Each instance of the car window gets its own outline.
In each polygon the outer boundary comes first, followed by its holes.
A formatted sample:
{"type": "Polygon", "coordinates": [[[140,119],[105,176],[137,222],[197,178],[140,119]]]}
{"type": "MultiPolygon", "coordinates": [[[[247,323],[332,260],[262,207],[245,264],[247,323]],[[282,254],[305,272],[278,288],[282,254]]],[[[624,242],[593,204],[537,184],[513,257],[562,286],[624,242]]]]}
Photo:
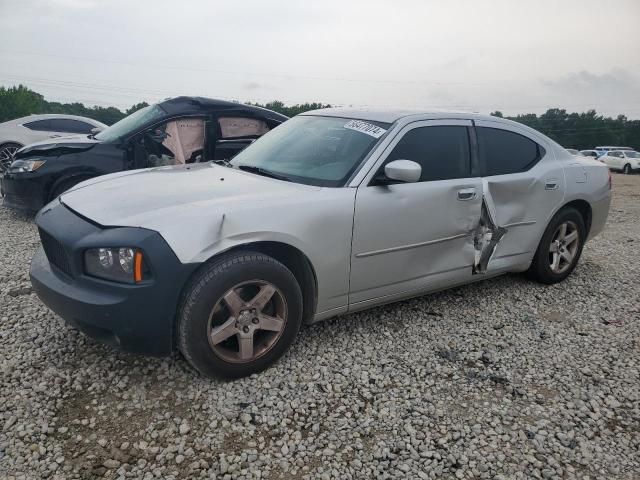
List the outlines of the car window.
{"type": "Polygon", "coordinates": [[[58,132],[72,133],[85,134],[89,134],[94,127],[94,126],[88,123],[76,120],[70,119],[51,119],[50,121],[51,131],[58,132]]]}
{"type": "Polygon", "coordinates": [[[48,119],[44,120],[38,120],[30,122],[24,123],[23,126],[31,130],[36,131],[51,131],[50,125],[50,121],[51,120],[48,119]]]}
{"type": "Polygon", "coordinates": [[[386,123],[365,121],[354,119],[305,115],[299,115],[275,128],[250,145],[231,160],[232,165],[240,169],[259,169],[283,176],[293,181],[310,185],[330,187],[339,187],[343,185],[386,132],[390,125],[386,123]]]}
{"type": "Polygon", "coordinates": [[[412,160],[421,165],[422,169],[420,181],[440,180],[470,177],[470,153],[468,129],[463,126],[429,126],[415,128],[406,133],[396,145],[386,160],[385,164],[397,159],[412,160]]]}
{"type": "Polygon", "coordinates": [[[540,158],[544,156],[545,150],[531,139],[517,133],[501,129],[485,127],[477,127],[479,156],[481,162],[485,167],[487,176],[524,172],[534,166],[540,158]]]}
{"type": "Polygon", "coordinates": [[[261,119],[248,118],[242,117],[223,117],[218,119],[220,130],[220,135],[222,139],[251,138],[257,138],[265,134],[269,131],[269,127],[265,121],[261,119]]]}
{"type": "Polygon", "coordinates": [[[107,128],[103,130],[94,137],[97,139],[106,142],[113,142],[134,134],[145,126],[161,119],[167,113],[158,105],[151,105],[138,110],[107,128]]]}

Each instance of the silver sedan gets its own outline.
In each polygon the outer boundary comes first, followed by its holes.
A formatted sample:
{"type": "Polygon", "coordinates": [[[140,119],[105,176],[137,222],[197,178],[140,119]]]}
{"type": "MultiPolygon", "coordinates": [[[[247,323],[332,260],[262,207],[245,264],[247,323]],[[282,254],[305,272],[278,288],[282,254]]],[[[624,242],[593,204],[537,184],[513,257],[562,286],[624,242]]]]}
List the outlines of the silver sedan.
{"type": "Polygon", "coordinates": [[[122,348],[145,353],[166,354],[177,348],[204,375],[238,377],[264,369],[288,349],[302,324],[512,272],[526,272],[529,277],[545,284],[560,282],[573,272],[586,242],[605,227],[612,189],[607,166],[588,157],[576,157],[547,137],[523,125],[503,119],[480,115],[327,109],[302,114],[276,128],[229,161],[124,172],[84,182],[43,209],[37,217],[44,248],[32,262],[32,279],[36,292],[55,311],[88,334],[122,348]]]}

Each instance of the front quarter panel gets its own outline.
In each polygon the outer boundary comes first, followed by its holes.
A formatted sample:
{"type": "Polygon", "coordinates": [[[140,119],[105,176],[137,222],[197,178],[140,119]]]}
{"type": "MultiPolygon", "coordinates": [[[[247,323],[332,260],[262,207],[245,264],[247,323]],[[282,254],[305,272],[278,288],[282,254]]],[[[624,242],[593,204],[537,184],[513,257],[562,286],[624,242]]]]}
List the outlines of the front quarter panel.
{"type": "Polygon", "coordinates": [[[256,242],[268,241],[284,243],[296,248],[307,256],[316,274],[318,290],[317,315],[327,312],[338,313],[347,306],[353,212],[356,188],[305,188],[301,195],[269,198],[261,200],[244,201],[240,196],[232,203],[220,203],[213,205],[207,202],[184,205],[178,205],[170,212],[164,211],[162,217],[156,219],[157,225],[147,221],[147,226],[160,232],[182,263],[201,263],[232,248],[256,242]]]}

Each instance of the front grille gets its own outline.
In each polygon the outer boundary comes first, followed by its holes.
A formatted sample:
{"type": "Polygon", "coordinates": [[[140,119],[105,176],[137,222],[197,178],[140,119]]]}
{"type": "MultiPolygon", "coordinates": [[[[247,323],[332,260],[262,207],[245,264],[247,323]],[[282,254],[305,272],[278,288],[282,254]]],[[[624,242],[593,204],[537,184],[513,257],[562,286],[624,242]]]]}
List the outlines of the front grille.
{"type": "Polygon", "coordinates": [[[52,236],[40,228],[39,233],[44,250],[49,262],[54,265],[67,275],[71,276],[72,272],[68,256],[66,251],[62,244],[52,236]]]}

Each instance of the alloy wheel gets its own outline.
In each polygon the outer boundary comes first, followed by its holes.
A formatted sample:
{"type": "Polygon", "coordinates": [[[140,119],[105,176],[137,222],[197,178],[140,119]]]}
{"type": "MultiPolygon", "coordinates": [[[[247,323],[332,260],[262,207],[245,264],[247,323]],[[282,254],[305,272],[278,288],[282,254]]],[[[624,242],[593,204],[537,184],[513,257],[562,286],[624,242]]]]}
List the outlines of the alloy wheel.
{"type": "Polygon", "coordinates": [[[288,311],[285,298],[281,291],[273,284],[259,280],[252,280],[238,284],[226,292],[216,303],[209,317],[207,332],[209,344],[215,354],[224,360],[233,363],[244,363],[252,361],[267,353],[277,342],[284,330],[286,324],[288,311]]]}
{"type": "Polygon", "coordinates": [[[560,274],[566,271],[573,263],[577,253],[580,241],[578,227],[573,221],[566,221],[558,226],[552,238],[549,250],[549,264],[552,272],[556,274],[560,274]]]}
{"type": "Polygon", "coordinates": [[[20,147],[12,145],[0,148],[0,172],[6,172],[13,160],[15,154],[20,147]]]}

